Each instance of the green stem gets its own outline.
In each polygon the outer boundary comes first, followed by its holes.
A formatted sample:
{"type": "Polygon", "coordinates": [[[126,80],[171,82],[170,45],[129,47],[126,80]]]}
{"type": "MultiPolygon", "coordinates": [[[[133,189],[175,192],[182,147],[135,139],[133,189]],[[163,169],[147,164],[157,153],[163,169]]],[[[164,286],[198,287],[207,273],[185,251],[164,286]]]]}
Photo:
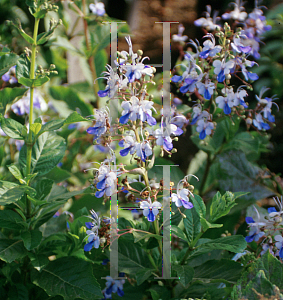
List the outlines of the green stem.
{"type": "Polygon", "coordinates": [[[157,265],[156,265],[154,260],[150,252],[146,253],[148,254],[148,257],[153,267],[156,271],[156,272],[159,276],[160,273],[158,268],[157,265]]]}
{"type": "MultiPolygon", "coordinates": [[[[31,130],[33,122],[33,103],[34,89],[33,85],[30,89],[30,99],[29,120],[29,126],[28,141],[26,144],[27,148],[26,169],[26,176],[30,175],[31,169],[31,165],[32,147],[33,145],[32,132],[31,130]]],[[[35,22],[33,35],[33,39],[34,41],[32,45],[31,63],[30,72],[30,79],[35,79],[35,65],[36,53],[37,39],[39,23],[40,19],[36,18],[35,17],[35,22]]],[[[27,206],[27,217],[31,216],[30,215],[31,209],[31,204],[28,198],[26,202],[27,206]]]]}
{"type": "Polygon", "coordinates": [[[193,241],[191,245],[188,248],[180,264],[183,265],[187,259],[189,255],[193,249],[197,242],[201,237],[204,233],[205,232],[200,232],[193,241]]]}

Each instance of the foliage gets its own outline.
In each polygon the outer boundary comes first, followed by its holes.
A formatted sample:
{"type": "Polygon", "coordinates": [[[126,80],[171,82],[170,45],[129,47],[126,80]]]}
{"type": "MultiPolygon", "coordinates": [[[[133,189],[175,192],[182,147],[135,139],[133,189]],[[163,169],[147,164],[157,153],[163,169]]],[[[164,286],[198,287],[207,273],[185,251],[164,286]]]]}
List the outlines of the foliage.
{"type": "MultiPolygon", "coordinates": [[[[116,61],[107,65],[107,49],[112,39],[109,26],[103,23],[117,21],[108,17],[102,2],[69,1],[69,8],[77,20],[71,20],[69,13],[60,1],[26,0],[24,10],[9,13],[11,20],[1,27],[6,34],[9,28],[18,41],[18,45],[12,45],[10,36],[2,37],[9,47],[0,45],[0,165],[0,293],[3,299],[114,299],[183,299],[187,298],[216,299],[257,299],[261,297],[282,298],[282,267],[283,249],[282,226],[283,203],[276,197],[277,209],[250,208],[256,201],[281,194],[277,176],[258,164],[259,157],[270,148],[270,136],[265,131],[271,129],[275,121],[273,110],[276,98],[264,97],[265,88],[258,93],[256,106],[248,106],[244,98],[257,79],[257,74],[246,69],[254,64],[248,57],[259,58],[258,46],[264,32],[266,36],[278,35],[281,25],[273,21],[274,31],[270,29],[259,6],[248,15],[238,0],[233,4],[235,9],[222,16],[227,22],[222,26],[210,17],[210,7],[205,18],[197,19],[195,25],[204,27],[206,40],[201,48],[198,42],[189,41],[194,51],[186,48],[182,25],[172,41],[179,43],[180,56],[171,79],[183,101],[176,99],[172,107],[166,105],[166,93],[161,94],[162,84],[166,87],[167,73],[157,74],[155,68],[145,64],[142,50],[134,52],[127,25],[117,24],[118,37],[125,37],[130,50],[118,52],[116,61]],[[192,132],[191,139],[198,151],[185,174],[169,160],[177,151],[176,143],[190,123],[192,132]],[[78,57],[85,78],[84,82],[68,83],[66,70],[68,66],[66,57],[71,54],[78,57]],[[83,22],[83,32],[75,33],[78,20],[83,22]],[[242,217],[246,213],[250,232],[246,234],[246,225],[242,217]],[[82,40],[75,44],[72,39],[79,36],[82,40]],[[19,20],[13,17],[20,14],[19,20]]],[[[267,53],[271,62],[277,59],[273,54],[277,46],[268,41],[259,60],[257,87],[262,87],[263,71],[267,53]]],[[[7,10],[6,0],[2,8],[7,10]]]]}

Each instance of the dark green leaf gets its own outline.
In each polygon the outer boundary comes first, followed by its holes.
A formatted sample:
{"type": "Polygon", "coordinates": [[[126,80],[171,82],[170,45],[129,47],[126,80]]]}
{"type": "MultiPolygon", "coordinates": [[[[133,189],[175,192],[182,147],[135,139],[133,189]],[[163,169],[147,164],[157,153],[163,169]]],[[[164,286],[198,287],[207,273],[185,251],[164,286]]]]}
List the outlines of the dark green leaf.
{"type": "Polygon", "coordinates": [[[178,227],[174,225],[171,225],[171,233],[175,234],[178,237],[188,242],[188,240],[185,234],[181,229],[181,228],[178,227]]]}
{"type": "Polygon", "coordinates": [[[5,74],[5,73],[9,71],[10,68],[16,65],[17,61],[19,58],[19,56],[13,53],[7,53],[9,54],[5,54],[0,57],[0,77],[5,74]]]}
{"type": "Polygon", "coordinates": [[[162,236],[155,234],[149,232],[141,231],[134,230],[132,233],[135,239],[134,240],[135,243],[139,242],[139,241],[147,238],[154,237],[155,239],[162,240],[162,236]]]}
{"type": "Polygon", "coordinates": [[[21,233],[21,237],[27,250],[32,250],[38,246],[39,246],[40,243],[42,239],[42,235],[41,231],[37,230],[30,230],[21,233]]]}
{"type": "Polygon", "coordinates": [[[50,179],[42,179],[36,182],[34,187],[37,193],[37,199],[39,200],[43,200],[50,194],[52,187],[54,183],[54,181],[50,179]]]}
{"type": "Polygon", "coordinates": [[[178,276],[181,283],[185,288],[191,281],[192,281],[195,276],[194,275],[194,269],[191,267],[187,265],[177,265],[172,268],[177,272],[177,276],[178,276]]]}
{"type": "Polygon", "coordinates": [[[118,249],[119,270],[126,273],[131,274],[135,274],[139,271],[145,269],[149,269],[150,267],[149,260],[146,253],[142,248],[138,246],[138,244],[129,243],[128,241],[121,239],[119,239],[118,243],[119,251],[118,249]]]}
{"type": "Polygon", "coordinates": [[[260,199],[274,195],[274,191],[270,189],[264,184],[264,180],[260,181],[259,176],[263,171],[259,167],[255,165],[250,163],[246,158],[243,152],[234,150],[220,154],[218,158],[220,168],[219,173],[219,184],[221,189],[226,191],[229,190],[233,192],[250,192],[247,196],[242,197],[241,202],[248,202],[244,200],[256,200],[260,199]]]}
{"type": "Polygon", "coordinates": [[[9,291],[9,300],[29,300],[29,293],[27,287],[22,284],[15,284],[9,291]]]}
{"type": "Polygon", "coordinates": [[[23,241],[19,240],[5,239],[0,239],[0,259],[8,263],[10,263],[15,260],[23,258],[26,254],[26,250],[24,246],[23,241]]]}
{"type": "Polygon", "coordinates": [[[244,251],[247,245],[247,242],[246,242],[244,237],[240,235],[235,235],[233,236],[229,236],[218,238],[219,239],[210,240],[196,247],[196,249],[193,255],[196,254],[209,252],[209,251],[218,249],[221,250],[225,250],[230,251],[235,253],[239,253],[244,251]]]}
{"type": "Polygon", "coordinates": [[[27,223],[25,223],[22,217],[17,213],[11,210],[0,210],[0,228],[5,228],[15,230],[19,230],[23,229],[27,227],[27,223]]]}
{"type": "Polygon", "coordinates": [[[152,272],[150,269],[143,269],[139,271],[138,271],[135,276],[136,276],[137,284],[138,285],[140,285],[151,276],[152,272]]]}
{"type": "Polygon", "coordinates": [[[71,176],[71,173],[56,166],[55,168],[54,168],[49,172],[45,175],[45,177],[50,179],[54,180],[55,183],[58,183],[63,181],[67,179],[71,176]]]}
{"type": "Polygon", "coordinates": [[[203,281],[207,282],[207,280],[211,281],[214,280],[218,280],[222,282],[229,283],[234,283],[238,280],[241,275],[243,268],[240,263],[235,262],[231,260],[226,259],[223,259],[219,260],[210,260],[203,264],[195,268],[195,272],[194,279],[203,281]]]}
{"type": "Polygon", "coordinates": [[[23,140],[27,133],[27,128],[20,123],[12,119],[2,117],[1,115],[1,127],[2,129],[5,133],[8,136],[15,139],[23,140]]]}
{"type": "Polygon", "coordinates": [[[185,228],[185,232],[189,243],[191,243],[201,231],[201,227],[200,216],[197,212],[195,207],[191,208],[193,209],[186,209],[185,212],[186,218],[183,219],[184,224],[185,228]]]}
{"type": "Polygon", "coordinates": [[[41,287],[51,296],[59,295],[63,296],[65,300],[73,300],[77,298],[88,299],[101,299],[103,295],[102,295],[100,287],[93,274],[92,269],[92,264],[80,259],[70,256],[68,257],[63,257],[51,262],[39,272],[34,269],[31,275],[33,283],[41,287]]]}
{"type": "MultiPolygon", "coordinates": [[[[54,133],[46,132],[39,136],[32,149],[31,169],[31,173],[38,173],[39,177],[47,173],[51,170],[60,162],[64,155],[66,148],[66,143],[63,138],[58,136],[54,133]]],[[[22,168],[26,168],[26,164],[27,148],[25,144],[21,149],[20,153],[19,162],[22,168]]]]}
{"type": "Polygon", "coordinates": [[[8,87],[1,90],[0,91],[0,114],[4,115],[6,111],[6,106],[24,95],[27,90],[28,89],[22,88],[8,88],[8,87]]]}

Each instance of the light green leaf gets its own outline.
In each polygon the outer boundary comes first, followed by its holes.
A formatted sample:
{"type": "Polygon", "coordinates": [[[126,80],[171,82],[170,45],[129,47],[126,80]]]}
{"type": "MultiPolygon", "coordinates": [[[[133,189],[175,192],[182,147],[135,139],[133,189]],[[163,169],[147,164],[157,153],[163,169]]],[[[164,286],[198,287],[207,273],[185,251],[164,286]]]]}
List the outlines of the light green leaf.
{"type": "Polygon", "coordinates": [[[181,283],[185,288],[193,279],[194,277],[194,269],[191,267],[187,265],[176,265],[174,266],[173,267],[173,271],[174,269],[177,273],[177,277],[178,276],[181,283]]]}
{"type": "Polygon", "coordinates": [[[17,185],[15,186],[10,188],[5,191],[6,192],[1,193],[0,200],[0,205],[6,206],[4,205],[10,204],[16,202],[21,199],[24,194],[29,188],[30,187],[26,186],[20,185],[22,186],[17,185]]]}
{"type": "Polygon", "coordinates": [[[37,230],[30,230],[21,233],[21,237],[27,250],[32,250],[38,246],[41,242],[42,238],[42,234],[41,231],[37,230]]]}
{"type": "Polygon", "coordinates": [[[8,263],[14,262],[12,261],[23,258],[26,254],[26,250],[24,246],[23,241],[19,240],[5,239],[0,239],[0,259],[8,263]]]}
{"type": "Polygon", "coordinates": [[[193,204],[196,211],[200,217],[204,217],[205,219],[206,215],[206,207],[202,199],[199,195],[195,195],[194,193],[194,197],[190,196],[190,199],[193,204]]]}
{"type": "Polygon", "coordinates": [[[10,68],[16,65],[17,61],[19,58],[19,56],[13,53],[9,53],[2,55],[0,58],[0,76],[4,75],[5,73],[9,71],[10,68]]]}
{"type": "Polygon", "coordinates": [[[41,77],[34,79],[27,78],[25,77],[21,77],[18,81],[19,83],[29,87],[37,87],[41,86],[45,83],[49,81],[51,79],[47,76],[43,76],[45,77],[41,77]]]}
{"type": "Polygon", "coordinates": [[[22,217],[17,213],[11,210],[0,210],[0,228],[5,228],[15,230],[19,230],[24,229],[27,227],[27,223],[25,223],[22,217]]]}
{"type": "Polygon", "coordinates": [[[0,91],[0,114],[4,115],[6,111],[6,106],[21,97],[26,93],[27,89],[23,88],[16,88],[18,87],[10,88],[8,87],[1,90],[0,91]]]}
{"type": "Polygon", "coordinates": [[[66,300],[73,300],[77,298],[88,299],[101,299],[103,296],[99,285],[92,272],[92,264],[88,262],[72,256],[67,257],[63,257],[51,262],[39,272],[33,270],[31,275],[33,283],[44,289],[50,296],[61,295],[66,300]]]}
{"type": "Polygon", "coordinates": [[[18,80],[23,77],[26,78],[30,78],[30,71],[31,65],[30,61],[26,55],[24,54],[22,54],[18,60],[16,66],[16,76],[18,80]]]}
{"type": "Polygon", "coordinates": [[[36,136],[37,134],[40,130],[42,126],[40,123],[33,123],[30,127],[31,130],[36,136]]]}
{"type": "Polygon", "coordinates": [[[5,118],[2,116],[0,116],[1,120],[1,127],[2,129],[5,133],[8,136],[15,139],[23,140],[27,133],[27,129],[25,126],[18,122],[12,119],[6,118],[5,118]]]}
{"type": "Polygon", "coordinates": [[[69,115],[65,121],[65,124],[69,124],[83,121],[87,121],[89,120],[83,117],[75,111],[69,115]]]}
{"type": "MultiPolygon", "coordinates": [[[[47,173],[51,170],[60,162],[64,155],[66,148],[66,143],[63,138],[58,136],[54,133],[46,132],[39,136],[32,149],[31,169],[31,173],[38,173],[39,177],[47,173]]],[[[19,162],[22,168],[26,168],[26,162],[27,148],[25,144],[21,149],[20,152],[19,162]]]]}
{"type": "Polygon", "coordinates": [[[16,165],[10,165],[8,166],[7,166],[12,175],[17,179],[21,181],[23,178],[23,177],[20,171],[16,165]]]}

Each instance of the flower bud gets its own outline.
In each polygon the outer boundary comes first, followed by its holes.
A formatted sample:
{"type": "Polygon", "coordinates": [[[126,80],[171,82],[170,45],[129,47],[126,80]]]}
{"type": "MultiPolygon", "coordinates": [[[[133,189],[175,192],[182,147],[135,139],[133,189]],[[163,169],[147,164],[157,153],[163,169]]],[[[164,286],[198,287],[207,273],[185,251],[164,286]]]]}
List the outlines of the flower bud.
{"type": "Polygon", "coordinates": [[[252,120],[249,116],[246,120],[246,124],[251,125],[252,124],[252,120]]]}
{"type": "Polygon", "coordinates": [[[138,51],[137,49],[137,52],[138,56],[142,56],[143,55],[143,51],[139,49],[138,51]]]}
{"type": "MultiPolygon", "coordinates": [[[[175,148],[173,148],[171,152],[173,153],[177,153],[177,149],[175,148]]],[[[175,140],[175,139],[174,138],[174,140],[175,140]]]]}

